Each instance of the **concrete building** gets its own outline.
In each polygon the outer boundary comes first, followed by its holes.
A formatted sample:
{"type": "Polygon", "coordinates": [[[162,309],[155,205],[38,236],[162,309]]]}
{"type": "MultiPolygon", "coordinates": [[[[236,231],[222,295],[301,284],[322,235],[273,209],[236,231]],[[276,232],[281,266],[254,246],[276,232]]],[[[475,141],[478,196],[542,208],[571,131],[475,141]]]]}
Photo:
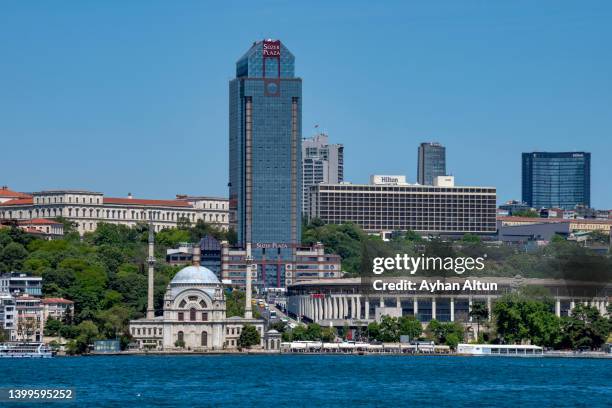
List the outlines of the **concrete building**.
{"type": "Polygon", "coordinates": [[[311,187],[309,219],[318,218],[327,223],[340,224],[350,222],[355,223],[369,233],[386,233],[411,230],[424,234],[492,234],[496,232],[496,189],[492,187],[463,187],[455,186],[452,176],[436,177],[433,186],[414,185],[406,183],[404,176],[372,176],[370,184],[321,184],[311,187]]]}
{"type": "Polygon", "coordinates": [[[586,231],[598,231],[609,234],[612,226],[612,220],[586,219],[574,219],[552,218],[522,217],[502,216],[497,218],[498,224],[505,226],[528,225],[546,223],[552,223],[569,224],[569,232],[586,231]]]}
{"type": "MultiPolygon", "coordinates": [[[[254,268],[260,272],[254,278],[253,284],[260,289],[275,288],[283,288],[297,282],[327,278],[338,278],[342,276],[340,256],[333,254],[326,254],[323,245],[319,243],[309,247],[303,247],[297,246],[292,249],[295,257],[289,260],[283,258],[281,251],[287,248],[273,245],[257,245],[261,256],[252,260],[254,268]]],[[[223,242],[221,252],[222,279],[235,287],[245,288],[247,260],[247,251],[241,248],[233,248],[227,242],[223,242]]]]}
{"type": "Polygon", "coordinates": [[[421,143],[418,150],[417,182],[422,185],[433,185],[435,177],[446,175],[446,164],[445,147],[438,143],[434,142],[427,142],[425,143],[421,143]]]}
{"type": "Polygon", "coordinates": [[[3,186],[1,187],[0,188],[0,204],[9,201],[20,199],[31,198],[31,195],[26,193],[18,192],[9,189],[8,186],[3,186]]]}
{"type": "Polygon", "coordinates": [[[329,144],[328,135],[324,133],[320,133],[312,137],[302,139],[302,179],[303,191],[302,210],[306,215],[308,212],[307,204],[309,203],[308,194],[311,186],[322,183],[329,184],[334,184],[344,182],[344,146],[341,144],[329,144]]]}
{"type": "MultiPolygon", "coordinates": [[[[449,291],[403,291],[396,293],[373,294],[364,292],[365,286],[360,278],[351,278],[302,282],[289,286],[287,292],[287,309],[290,314],[303,320],[317,323],[324,327],[329,326],[342,327],[346,324],[352,327],[363,327],[384,315],[399,316],[416,316],[424,325],[433,319],[444,322],[451,321],[462,322],[469,326],[473,323],[468,315],[474,303],[482,303],[491,311],[497,299],[505,294],[516,290],[523,285],[538,286],[548,289],[555,302],[555,313],[559,316],[567,316],[571,309],[578,303],[594,306],[604,315],[612,294],[612,285],[602,285],[597,283],[575,282],[547,279],[540,279],[496,278],[477,278],[484,283],[497,283],[495,290],[449,291]]],[[[445,283],[464,282],[465,278],[445,278],[445,283]]],[[[435,282],[437,278],[424,278],[430,282],[435,282]]],[[[417,278],[418,283],[423,278],[417,278]]]]}
{"type": "Polygon", "coordinates": [[[42,277],[34,276],[30,276],[24,273],[11,272],[13,273],[7,273],[0,275],[0,293],[8,293],[14,296],[17,296],[25,294],[36,297],[42,296],[42,277]]]}
{"type": "Polygon", "coordinates": [[[27,294],[15,297],[16,320],[15,324],[16,328],[15,337],[15,341],[34,342],[41,342],[43,338],[44,320],[42,303],[40,298],[34,297],[27,294]]]}
{"type": "Polygon", "coordinates": [[[226,199],[218,198],[192,197],[180,195],[176,200],[155,200],[134,198],[131,194],[126,198],[105,197],[103,193],[80,190],[52,190],[32,193],[29,197],[14,199],[0,203],[0,220],[28,221],[33,219],[63,217],[74,223],[80,234],[94,231],[100,222],[133,226],[140,222],[152,221],[156,232],[166,228],[175,228],[182,219],[194,224],[200,219],[224,229],[228,228],[229,222],[228,203],[226,199]]]}
{"type": "Polygon", "coordinates": [[[41,301],[43,309],[43,317],[45,324],[49,318],[62,321],[65,319],[72,321],[74,314],[74,302],[63,298],[43,298],[41,301]]]}
{"type": "Polygon", "coordinates": [[[16,311],[15,298],[11,295],[7,293],[0,292],[0,330],[2,330],[4,334],[5,339],[9,341],[14,341],[16,338],[16,311]]]}

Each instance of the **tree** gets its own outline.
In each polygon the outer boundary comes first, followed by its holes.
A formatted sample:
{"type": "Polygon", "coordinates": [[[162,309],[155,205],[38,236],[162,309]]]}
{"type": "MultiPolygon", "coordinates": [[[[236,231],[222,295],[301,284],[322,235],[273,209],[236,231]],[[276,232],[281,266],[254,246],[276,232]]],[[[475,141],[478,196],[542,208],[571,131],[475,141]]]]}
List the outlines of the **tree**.
{"type": "Polygon", "coordinates": [[[379,325],[379,335],[377,340],[384,342],[398,342],[400,334],[400,326],[397,318],[389,316],[382,316],[379,325]]]}
{"type": "Polygon", "coordinates": [[[480,334],[480,326],[481,322],[486,321],[489,316],[489,312],[487,307],[484,303],[480,302],[473,303],[470,311],[469,312],[469,317],[470,317],[477,322],[477,328],[476,339],[478,339],[480,334]]]}
{"type": "Polygon", "coordinates": [[[422,333],[422,325],[420,321],[414,316],[403,316],[398,319],[399,327],[399,331],[400,335],[407,335],[411,339],[416,339],[420,337],[422,333]]]}
{"type": "Polygon", "coordinates": [[[426,332],[429,338],[440,344],[446,344],[452,348],[456,348],[457,344],[464,338],[464,328],[460,323],[454,322],[440,322],[434,319],[429,322],[426,332]]]}
{"type": "Polygon", "coordinates": [[[87,352],[91,343],[96,340],[99,334],[98,328],[94,322],[89,320],[87,320],[80,323],[77,327],[78,333],[79,333],[76,339],[76,349],[77,353],[81,354],[87,352]]]}
{"type": "Polygon", "coordinates": [[[530,209],[526,209],[528,210],[522,210],[513,212],[512,215],[512,216],[521,217],[528,217],[535,218],[539,217],[539,213],[537,211],[530,209]]]}
{"type": "Polygon", "coordinates": [[[562,344],[566,347],[575,348],[573,349],[581,348],[598,349],[605,343],[612,329],[610,320],[603,317],[596,308],[578,304],[571,312],[571,316],[565,317],[562,322],[562,331],[563,339],[562,344]]]}
{"type": "Polygon", "coordinates": [[[101,312],[98,314],[98,318],[101,323],[106,338],[115,338],[128,332],[128,326],[131,313],[130,309],[118,304],[113,306],[109,309],[101,312]]]}
{"type": "Polygon", "coordinates": [[[260,335],[255,326],[247,324],[243,326],[243,327],[238,340],[238,346],[242,348],[246,348],[248,349],[256,345],[260,345],[260,335]]]}
{"type": "Polygon", "coordinates": [[[0,254],[0,260],[5,266],[7,270],[5,271],[21,271],[24,261],[28,255],[28,251],[19,243],[15,242],[11,242],[5,246],[2,250],[0,254]]]}
{"type": "Polygon", "coordinates": [[[44,335],[47,336],[58,336],[62,325],[61,321],[58,320],[51,317],[49,317],[45,323],[44,330],[44,335]]]}
{"type": "Polygon", "coordinates": [[[337,336],[337,330],[333,327],[326,327],[321,329],[321,333],[320,337],[321,341],[326,342],[334,342],[337,336]]]}

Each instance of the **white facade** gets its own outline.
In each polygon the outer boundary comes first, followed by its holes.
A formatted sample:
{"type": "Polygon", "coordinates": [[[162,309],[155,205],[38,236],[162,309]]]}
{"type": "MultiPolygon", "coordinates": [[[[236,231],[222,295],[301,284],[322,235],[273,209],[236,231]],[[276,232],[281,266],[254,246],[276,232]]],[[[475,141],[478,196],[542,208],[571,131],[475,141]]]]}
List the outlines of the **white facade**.
{"type": "Polygon", "coordinates": [[[248,324],[254,326],[260,335],[260,347],[264,348],[264,320],[236,317],[226,318],[226,303],[222,285],[214,273],[205,267],[195,265],[184,268],[176,274],[168,286],[164,299],[164,305],[163,316],[159,316],[152,319],[142,319],[130,321],[130,332],[136,344],[139,349],[207,351],[211,350],[234,349],[238,348],[238,339],[244,326],[248,324]]]}
{"type": "Polygon", "coordinates": [[[105,197],[102,193],[86,191],[64,190],[57,191],[45,191],[33,193],[29,198],[20,198],[0,203],[0,219],[9,220],[30,220],[38,218],[46,218],[63,217],[75,223],[80,234],[95,230],[100,222],[134,226],[139,222],[148,221],[152,222],[156,231],[166,228],[172,228],[177,226],[181,220],[187,220],[194,225],[199,219],[223,229],[228,229],[229,223],[228,200],[223,198],[178,196],[173,200],[160,200],[136,199],[130,195],[126,198],[105,197]]]}

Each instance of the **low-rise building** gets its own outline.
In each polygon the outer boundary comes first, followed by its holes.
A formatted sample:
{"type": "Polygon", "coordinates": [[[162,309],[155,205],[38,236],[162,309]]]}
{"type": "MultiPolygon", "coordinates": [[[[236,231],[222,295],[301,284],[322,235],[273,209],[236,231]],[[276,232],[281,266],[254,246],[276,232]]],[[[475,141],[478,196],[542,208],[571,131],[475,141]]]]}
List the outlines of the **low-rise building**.
{"type": "Polygon", "coordinates": [[[46,323],[49,318],[62,321],[66,318],[71,321],[74,316],[74,302],[63,298],[43,298],[42,301],[44,322],[46,323]]]}
{"type": "Polygon", "coordinates": [[[612,220],[584,219],[545,218],[531,217],[514,217],[510,216],[506,217],[497,217],[498,225],[505,226],[538,224],[545,223],[568,223],[570,232],[583,231],[599,231],[605,233],[609,233],[612,226],[612,220]]]}
{"type": "Polygon", "coordinates": [[[30,276],[24,273],[11,272],[0,275],[0,292],[8,293],[14,296],[25,294],[36,297],[42,296],[42,277],[34,276],[30,276]]]}
{"type": "Polygon", "coordinates": [[[15,298],[16,312],[16,341],[33,342],[41,342],[43,338],[44,322],[43,309],[41,299],[27,295],[22,295],[15,298]]]}
{"type": "Polygon", "coordinates": [[[227,230],[229,223],[228,200],[223,198],[178,196],[171,200],[143,199],[134,198],[130,193],[127,198],[119,198],[107,197],[102,193],[82,190],[53,190],[33,193],[29,196],[13,199],[0,203],[0,220],[28,221],[38,218],[48,218],[63,217],[74,223],[79,233],[94,231],[101,222],[133,226],[140,222],[152,222],[156,231],[166,228],[174,228],[184,221],[193,224],[201,220],[227,230]]]}
{"type": "Polygon", "coordinates": [[[18,192],[11,190],[6,185],[1,187],[0,188],[0,203],[2,203],[18,199],[30,198],[31,196],[32,195],[26,193],[18,192]]]}
{"type": "Polygon", "coordinates": [[[14,341],[16,337],[16,317],[15,298],[9,294],[0,292],[0,328],[4,333],[4,338],[9,341],[14,341]]]}
{"type": "MultiPolygon", "coordinates": [[[[276,287],[281,288],[296,283],[315,279],[338,278],[342,277],[341,264],[341,259],[339,255],[325,253],[322,243],[317,243],[310,247],[292,247],[293,255],[291,260],[283,259],[276,247],[263,248],[261,257],[253,258],[253,266],[258,272],[253,277],[253,284],[262,289],[266,288],[265,282],[276,281],[276,287]],[[275,280],[265,275],[271,271],[275,274],[275,280]]],[[[231,286],[243,288],[246,280],[247,253],[245,249],[232,247],[226,242],[221,243],[221,261],[222,277],[224,281],[231,281],[231,286]]]]}

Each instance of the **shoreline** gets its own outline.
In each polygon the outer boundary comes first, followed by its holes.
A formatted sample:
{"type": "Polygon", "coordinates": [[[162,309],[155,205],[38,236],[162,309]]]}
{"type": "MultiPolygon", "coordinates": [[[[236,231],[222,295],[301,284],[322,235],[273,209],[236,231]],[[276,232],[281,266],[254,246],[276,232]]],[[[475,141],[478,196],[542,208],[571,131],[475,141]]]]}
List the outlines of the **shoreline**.
{"type": "Polygon", "coordinates": [[[268,351],[264,350],[258,351],[253,350],[241,352],[239,351],[219,351],[206,352],[198,351],[165,351],[143,352],[139,351],[129,352],[93,353],[75,356],[61,355],[55,357],[87,357],[110,356],[214,356],[228,356],[232,355],[241,356],[253,356],[257,355],[268,356],[288,356],[293,355],[304,356],[308,355],[327,356],[355,356],[359,357],[368,356],[389,356],[422,357],[432,356],[439,357],[471,357],[480,358],[484,357],[505,358],[567,358],[590,359],[612,359],[612,354],[600,352],[546,352],[542,355],[538,356],[478,355],[453,353],[396,353],[392,352],[380,353],[343,353],[309,352],[287,353],[276,351],[268,351]]]}

